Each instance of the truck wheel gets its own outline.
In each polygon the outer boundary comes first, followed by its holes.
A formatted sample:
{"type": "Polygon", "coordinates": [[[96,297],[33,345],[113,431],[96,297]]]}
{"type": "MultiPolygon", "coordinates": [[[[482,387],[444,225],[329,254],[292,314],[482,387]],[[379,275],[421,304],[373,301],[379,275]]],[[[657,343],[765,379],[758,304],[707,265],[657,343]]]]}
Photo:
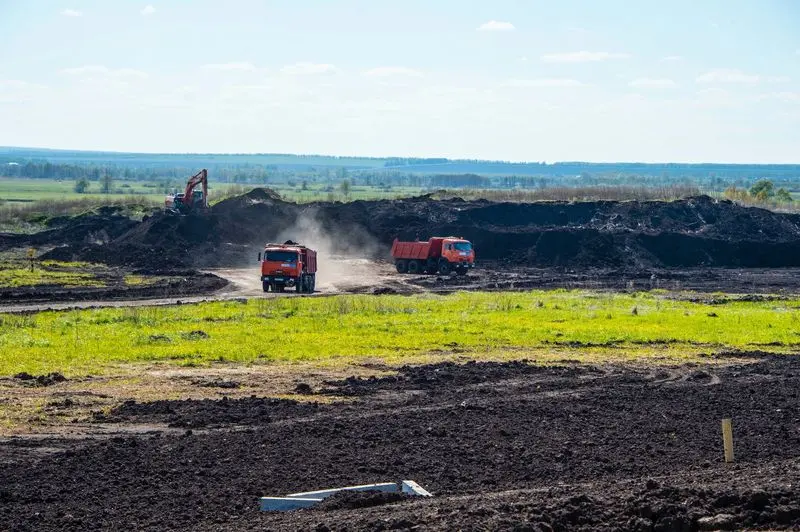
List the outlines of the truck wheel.
{"type": "Polygon", "coordinates": [[[314,293],[315,289],[315,275],[312,275],[310,278],[310,284],[309,293],[314,293]]]}
{"type": "Polygon", "coordinates": [[[297,293],[300,293],[304,292],[305,276],[301,275],[301,276],[297,281],[295,285],[295,289],[297,293]]]}
{"type": "Polygon", "coordinates": [[[468,270],[469,269],[461,267],[456,269],[456,271],[458,275],[463,276],[467,274],[468,270]]]}
{"type": "Polygon", "coordinates": [[[267,281],[262,281],[262,284],[263,292],[268,292],[269,290],[269,282],[267,281]]]}
{"type": "Polygon", "coordinates": [[[406,273],[408,270],[408,263],[405,259],[401,259],[396,261],[396,269],[398,273],[406,273]]]}
{"type": "Polygon", "coordinates": [[[420,265],[419,261],[413,260],[412,260],[408,262],[407,270],[409,274],[418,274],[420,271],[420,265]]]}
{"type": "Polygon", "coordinates": [[[425,266],[425,273],[430,274],[434,274],[437,272],[438,268],[438,264],[436,260],[436,259],[431,258],[426,261],[425,266]]]}
{"type": "Polygon", "coordinates": [[[445,276],[450,274],[452,270],[450,263],[446,260],[444,260],[444,259],[440,261],[438,270],[441,275],[445,275],[445,276]]]}

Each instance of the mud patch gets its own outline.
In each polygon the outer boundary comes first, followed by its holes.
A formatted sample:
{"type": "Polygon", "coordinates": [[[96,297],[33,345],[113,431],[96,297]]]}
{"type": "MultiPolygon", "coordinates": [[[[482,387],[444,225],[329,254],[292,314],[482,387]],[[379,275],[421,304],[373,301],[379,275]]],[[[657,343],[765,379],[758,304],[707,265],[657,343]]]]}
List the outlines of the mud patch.
{"type": "Polygon", "coordinates": [[[34,386],[48,386],[67,381],[67,378],[59,372],[52,372],[52,373],[35,376],[25,372],[14,374],[13,378],[23,382],[27,385],[34,386]]]}

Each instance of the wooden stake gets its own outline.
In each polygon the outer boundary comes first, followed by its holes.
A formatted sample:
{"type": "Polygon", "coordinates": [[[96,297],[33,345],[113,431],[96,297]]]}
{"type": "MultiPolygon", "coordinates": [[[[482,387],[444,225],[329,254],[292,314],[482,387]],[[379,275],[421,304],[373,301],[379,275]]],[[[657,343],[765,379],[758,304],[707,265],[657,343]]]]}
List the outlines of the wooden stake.
{"type": "Polygon", "coordinates": [[[729,463],[734,461],[733,439],[732,428],[732,422],[730,418],[722,419],[722,427],[724,448],[725,462],[729,463]]]}

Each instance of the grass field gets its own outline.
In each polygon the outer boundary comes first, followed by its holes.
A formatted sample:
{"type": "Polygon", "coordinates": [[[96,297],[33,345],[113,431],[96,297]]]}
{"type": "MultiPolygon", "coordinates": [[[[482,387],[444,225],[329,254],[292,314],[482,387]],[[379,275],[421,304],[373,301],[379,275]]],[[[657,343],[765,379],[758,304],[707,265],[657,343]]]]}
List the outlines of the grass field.
{"type": "MultiPolygon", "coordinates": [[[[101,194],[99,182],[92,182],[87,193],[79,194],[74,191],[75,181],[50,179],[32,179],[0,177],[0,200],[10,203],[25,203],[44,200],[111,200],[134,195],[144,196],[161,201],[165,195],[161,183],[151,182],[115,180],[113,186],[113,194],[101,194]]],[[[242,194],[253,188],[260,186],[271,188],[279,193],[288,200],[300,202],[323,201],[331,199],[339,201],[363,199],[373,199],[413,195],[421,193],[421,189],[413,187],[396,187],[389,189],[374,187],[352,185],[346,197],[337,186],[329,192],[327,184],[315,183],[308,183],[306,189],[302,189],[302,183],[291,186],[285,183],[260,185],[251,184],[245,185],[230,183],[221,183],[210,181],[209,188],[211,201],[234,194],[242,194]]]]}
{"type": "Polygon", "coordinates": [[[658,358],[677,360],[726,349],[796,349],[800,344],[800,300],[760,302],[729,300],[712,304],[671,299],[664,293],[646,293],[626,295],[577,291],[526,292],[522,293],[459,293],[451,295],[389,296],[341,296],[321,298],[283,298],[164,307],[117,308],[0,316],[0,376],[25,371],[36,374],[57,371],[67,374],[106,373],[132,363],[196,366],[223,363],[247,364],[313,362],[328,364],[348,363],[369,358],[392,364],[438,360],[446,357],[559,359],[567,356],[584,360],[658,358]]]}
{"type": "Polygon", "coordinates": [[[57,285],[61,287],[100,287],[105,286],[105,282],[97,277],[97,273],[103,273],[107,270],[104,266],[87,263],[74,262],[44,261],[36,261],[34,269],[30,269],[25,259],[19,258],[0,261],[0,288],[12,288],[43,285],[57,285]]]}
{"type": "Polygon", "coordinates": [[[114,189],[119,193],[105,194],[100,193],[100,183],[91,183],[88,193],[79,194],[74,191],[75,182],[71,180],[37,179],[28,179],[0,177],[0,199],[10,202],[91,198],[97,199],[138,194],[161,197],[165,195],[156,188],[156,184],[152,183],[131,181],[118,181],[114,183],[114,189]]]}

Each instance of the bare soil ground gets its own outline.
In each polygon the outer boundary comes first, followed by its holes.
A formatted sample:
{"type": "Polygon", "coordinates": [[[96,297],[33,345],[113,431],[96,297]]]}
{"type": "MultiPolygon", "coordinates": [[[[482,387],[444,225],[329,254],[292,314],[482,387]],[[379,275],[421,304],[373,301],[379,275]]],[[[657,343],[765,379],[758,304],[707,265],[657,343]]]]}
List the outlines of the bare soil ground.
{"type": "Polygon", "coordinates": [[[197,530],[449,530],[456,529],[601,530],[795,529],[800,526],[800,401],[800,358],[749,353],[709,360],[709,364],[667,367],[558,365],[546,368],[521,362],[450,364],[403,368],[397,376],[322,380],[298,389],[325,401],[309,402],[251,397],[210,400],[128,402],[96,419],[98,425],[150,427],[116,436],[10,438],[0,446],[0,523],[8,530],[154,529],[197,530]],[[345,500],[319,508],[285,513],[260,513],[258,497],[346,485],[412,478],[435,494],[434,498],[362,504],[345,500]],[[722,417],[733,417],[737,463],[724,464],[719,424],[722,417]],[[350,402],[327,402],[333,396],[352,398],[350,402]]]}
{"type": "MultiPolygon", "coordinates": [[[[345,294],[378,294],[393,293],[404,294],[428,292],[446,293],[461,290],[473,291],[551,289],[555,288],[630,291],[661,289],[678,293],[684,291],[696,292],[786,296],[800,293],[800,268],[652,268],[644,270],[589,268],[574,269],[521,267],[495,262],[483,262],[466,276],[413,275],[398,274],[391,263],[360,257],[326,257],[325,270],[319,272],[317,291],[312,297],[345,294]]],[[[177,277],[166,287],[158,285],[137,290],[89,289],[71,288],[67,298],[60,300],[54,287],[35,287],[30,298],[0,298],[0,312],[21,312],[114,306],[168,305],[250,297],[310,297],[288,289],[284,294],[264,293],[260,284],[258,265],[246,267],[213,269],[184,278],[177,277]]]]}
{"type": "MultiPolygon", "coordinates": [[[[217,367],[198,369],[128,368],[110,377],[10,376],[0,379],[0,428],[11,410],[27,417],[28,430],[0,438],[0,530],[170,529],[175,530],[605,530],[800,529],[800,357],[737,353],[683,366],[579,365],[566,361],[546,368],[523,362],[444,364],[396,369],[368,362],[362,367],[217,367]],[[370,496],[342,497],[315,509],[279,514],[258,511],[258,497],[346,485],[413,479],[435,494],[434,499],[390,499],[370,496]],[[737,463],[723,463],[719,422],[722,417],[733,417],[737,463]]],[[[800,218],[698,197],[676,202],[615,202],[520,204],[420,199],[300,206],[284,202],[266,190],[218,203],[208,218],[155,216],[136,223],[112,210],[54,222],[50,230],[32,235],[0,234],[0,250],[30,246],[49,249],[49,259],[95,261],[164,276],[199,267],[209,274],[208,294],[190,286],[178,294],[85,294],[81,301],[59,302],[43,291],[44,300],[23,304],[0,297],[0,312],[27,312],[51,308],[160,304],[243,297],[276,297],[260,291],[255,255],[263,241],[291,237],[320,249],[325,261],[318,278],[319,296],[344,293],[402,293],[545,288],[644,289],[694,290],[713,300],[720,291],[765,298],[798,293],[800,284],[800,218]],[[399,276],[385,256],[392,237],[425,238],[431,234],[463,234],[475,242],[482,264],[467,277],[399,276]]]]}

